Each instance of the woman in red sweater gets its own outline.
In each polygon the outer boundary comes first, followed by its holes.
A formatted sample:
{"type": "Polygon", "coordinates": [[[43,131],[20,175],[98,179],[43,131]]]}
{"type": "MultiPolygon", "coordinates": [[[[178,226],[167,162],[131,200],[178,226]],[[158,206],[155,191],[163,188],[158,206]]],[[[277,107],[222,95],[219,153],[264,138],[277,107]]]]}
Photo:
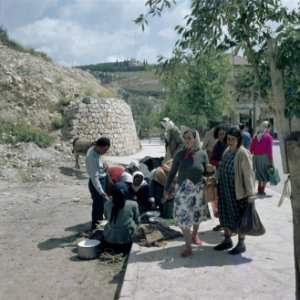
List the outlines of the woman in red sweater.
{"type": "Polygon", "coordinates": [[[273,140],[270,134],[271,127],[271,123],[268,121],[263,121],[258,130],[258,131],[253,138],[250,147],[250,151],[253,156],[253,166],[256,177],[258,181],[258,195],[265,195],[265,187],[268,181],[269,181],[268,176],[268,169],[274,166],[273,159],[272,142],[273,140]]]}

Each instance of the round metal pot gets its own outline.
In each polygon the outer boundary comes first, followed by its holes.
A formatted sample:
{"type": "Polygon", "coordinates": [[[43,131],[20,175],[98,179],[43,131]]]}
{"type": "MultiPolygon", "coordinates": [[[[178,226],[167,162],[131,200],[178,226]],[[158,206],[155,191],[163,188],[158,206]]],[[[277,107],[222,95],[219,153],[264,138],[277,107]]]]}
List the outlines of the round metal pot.
{"type": "Polygon", "coordinates": [[[97,254],[97,249],[100,244],[100,241],[98,240],[88,239],[90,240],[84,240],[78,243],[78,254],[79,258],[84,259],[92,259],[96,258],[97,254]]]}

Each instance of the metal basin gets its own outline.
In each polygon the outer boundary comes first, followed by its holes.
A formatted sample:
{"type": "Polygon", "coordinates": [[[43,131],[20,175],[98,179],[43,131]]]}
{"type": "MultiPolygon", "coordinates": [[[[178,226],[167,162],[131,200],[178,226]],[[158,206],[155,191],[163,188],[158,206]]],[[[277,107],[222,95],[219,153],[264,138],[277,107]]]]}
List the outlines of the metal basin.
{"type": "Polygon", "coordinates": [[[85,240],[78,243],[78,254],[79,258],[84,259],[92,259],[96,258],[97,254],[97,249],[100,244],[100,241],[98,240],[88,239],[90,240],[85,240]]]}

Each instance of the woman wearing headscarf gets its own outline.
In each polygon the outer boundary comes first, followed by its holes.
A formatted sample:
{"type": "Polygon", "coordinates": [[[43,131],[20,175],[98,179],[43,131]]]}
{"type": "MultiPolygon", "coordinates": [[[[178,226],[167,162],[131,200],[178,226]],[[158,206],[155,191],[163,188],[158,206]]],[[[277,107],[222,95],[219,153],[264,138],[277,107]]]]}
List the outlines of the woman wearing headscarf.
{"type": "Polygon", "coordinates": [[[211,218],[208,206],[203,199],[203,175],[208,164],[208,158],[206,153],[200,149],[200,140],[198,132],[195,130],[189,129],[183,133],[184,143],[184,148],[176,153],[172,165],[165,188],[164,197],[168,199],[173,197],[171,189],[172,182],[178,171],[177,183],[175,188],[174,205],[174,219],[176,223],[181,229],[183,233],[186,248],[181,254],[182,257],[189,257],[192,253],[191,243],[201,246],[202,242],[198,237],[198,233],[200,222],[207,220],[211,218]],[[191,234],[190,230],[191,226],[193,229],[191,234]]]}
{"type": "Polygon", "coordinates": [[[129,200],[128,186],[123,182],[119,182],[114,185],[113,190],[112,201],[107,201],[104,206],[104,215],[108,221],[104,228],[103,237],[104,241],[103,242],[102,248],[110,248],[117,252],[128,253],[132,244],[131,237],[135,229],[139,223],[139,210],[136,201],[129,200]]]}
{"type": "Polygon", "coordinates": [[[258,195],[265,195],[265,187],[268,181],[269,181],[268,176],[268,170],[270,167],[274,167],[273,158],[272,144],[273,140],[270,134],[271,127],[271,123],[268,121],[263,121],[253,138],[250,147],[250,151],[253,156],[253,168],[255,173],[256,179],[258,182],[258,195]]]}
{"type": "Polygon", "coordinates": [[[164,160],[164,164],[165,163],[171,159],[174,158],[175,154],[181,149],[182,149],[184,141],[180,131],[176,125],[168,118],[163,118],[160,123],[161,125],[165,130],[165,146],[166,152],[164,160]]]}
{"type": "Polygon", "coordinates": [[[153,205],[149,198],[149,186],[147,182],[145,181],[143,173],[139,171],[135,171],[132,175],[132,183],[130,187],[129,188],[129,198],[133,200],[137,201],[139,209],[141,214],[152,209],[153,205]]]}

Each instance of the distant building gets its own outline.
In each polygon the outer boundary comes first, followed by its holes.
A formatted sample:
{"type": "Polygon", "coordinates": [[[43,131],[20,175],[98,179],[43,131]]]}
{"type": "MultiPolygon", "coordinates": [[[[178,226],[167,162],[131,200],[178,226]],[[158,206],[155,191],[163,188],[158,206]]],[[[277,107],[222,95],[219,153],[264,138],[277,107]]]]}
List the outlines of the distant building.
{"type": "Polygon", "coordinates": [[[142,66],[143,64],[143,63],[139,61],[134,58],[131,58],[129,62],[129,66],[142,66]]]}

